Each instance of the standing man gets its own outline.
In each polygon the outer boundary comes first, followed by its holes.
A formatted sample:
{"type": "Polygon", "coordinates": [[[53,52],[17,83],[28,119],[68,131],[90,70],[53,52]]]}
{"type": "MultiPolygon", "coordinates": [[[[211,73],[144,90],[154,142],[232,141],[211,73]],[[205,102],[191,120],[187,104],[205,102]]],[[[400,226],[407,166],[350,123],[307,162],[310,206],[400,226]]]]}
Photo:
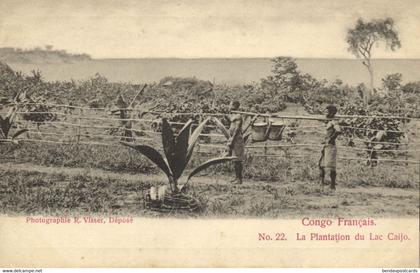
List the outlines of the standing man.
{"type": "Polygon", "coordinates": [[[129,142],[133,142],[134,141],[132,128],[132,121],[128,119],[130,119],[130,115],[128,110],[131,106],[127,103],[122,94],[120,94],[117,99],[116,103],[115,104],[117,108],[116,110],[112,110],[111,113],[114,114],[119,114],[120,121],[121,125],[121,129],[123,130],[123,135],[121,139],[121,141],[129,142]]]}
{"type": "MultiPolygon", "coordinates": [[[[235,179],[231,182],[234,184],[242,184],[243,174],[244,149],[245,145],[242,130],[243,120],[241,114],[232,113],[228,116],[230,123],[229,132],[231,137],[228,141],[228,154],[231,156],[236,156],[238,159],[234,161],[235,175],[235,179]]],[[[235,111],[239,110],[240,104],[237,100],[230,103],[230,110],[235,111]]]]}
{"type": "Polygon", "coordinates": [[[369,156],[367,163],[368,166],[373,167],[377,166],[378,162],[378,151],[379,151],[383,148],[383,144],[381,143],[376,143],[378,142],[382,142],[387,133],[386,130],[378,130],[378,131],[373,137],[369,138],[369,141],[365,143],[368,149],[368,158],[369,156]]]}
{"type": "Polygon", "coordinates": [[[321,182],[322,186],[324,185],[325,175],[327,173],[329,173],[330,179],[330,188],[335,191],[336,187],[336,160],[337,152],[336,143],[336,139],[341,132],[341,130],[337,123],[333,120],[337,112],[337,108],[333,105],[328,105],[326,108],[326,118],[330,120],[327,123],[325,141],[321,144],[324,144],[323,148],[321,152],[321,157],[319,163],[321,182]]]}

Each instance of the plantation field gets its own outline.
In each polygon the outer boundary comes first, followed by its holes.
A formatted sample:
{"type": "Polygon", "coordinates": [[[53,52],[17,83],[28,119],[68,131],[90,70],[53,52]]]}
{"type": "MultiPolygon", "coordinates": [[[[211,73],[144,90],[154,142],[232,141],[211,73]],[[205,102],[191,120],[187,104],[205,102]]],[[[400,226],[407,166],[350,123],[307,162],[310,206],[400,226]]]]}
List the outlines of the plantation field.
{"type": "MultiPolygon", "coordinates": [[[[0,186],[1,214],[41,214],[50,215],[99,214],[112,215],[206,217],[268,217],[291,218],[306,215],[328,217],[332,216],[407,217],[418,217],[419,209],[419,172],[418,165],[395,162],[382,162],[375,168],[366,167],[364,160],[356,161],[338,160],[338,188],[336,192],[329,191],[327,186],[322,190],[319,184],[317,162],[319,155],[318,147],[302,147],[269,149],[268,154],[277,155],[270,157],[249,149],[247,154],[244,185],[231,185],[229,181],[233,178],[232,166],[228,164],[211,167],[206,173],[191,180],[188,192],[201,201],[202,209],[200,213],[191,214],[178,212],[163,214],[147,210],[144,205],[144,193],[151,186],[167,184],[166,177],[143,156],[123,146],[115,145],[62,144],[21,141],[18,146],[4,145],[0,146],[3,155],[0,166],[1,181],[0,186]]],[[[190,168],[211,157],[203,144],[195,153],[190,168]]],[[[317,141],[321,135],[299,133],[296,141],[300,142],[317,141]]],[[[339,157],[344,152],[339,150],[339,157]]]]}
{"type": "MultiPolygon", "coordinates": [[[[321,83],[297,71],[291,71],[298,83],[308,83],[296,86],[283,79],[277,83],[271,75],[259,84],[236,87],[217,85],[196,79],[167,77],[138,96],[146,86],[127,83],[115,84],[100,76],[84,82],[44,82],[40,73],[25,77],[4,65],[4,73],[2,107],[2,137],[0,144],[0,214],[43,214],[47,215],[78,214],[107,214],[151,216],[220,217],[270,217],[287,218],[305,215],[324,216],[419,217],[420,149],[420,130],[417,83],[412,83],[402,86],[399,80],[393,80],[381,90],[385,96],[376,94],[365,108],[357,88],[345,86],[338,82],[321,83]],[[207,115],[221,117],[232,100],[239,100],[241,104],[246,125],[256,113],[271,113],[270,121],[283,123],[285,128],[281,139],[246,144],[245,180],[242,185],[229,184],[235,173],[231,162],[213,166],[191,179],[186,192],[200,202],[200,212],[192,214],[179,212],[159,213],[145,208],[146,192],[150,187],[168,184],[165,174],[137,151],[122,145],[120,141],[151,145],[157,152],[163,152],[162,131],[166,131],[166,156],[172,156],[168,149],[175,149],[174,139],[181,135],[183,139],[180,160],[184,161],[192,143],[196,144],[193,156],[178,184],[185,183],[187,175],[207,160],[227,155],[227,139],[214,119],[209,120],[198,138],[194,138],[194,131],[207,115]],[[327,104],[333,102],[340,107],[339,114],[348,116],[340,118],[343,133],[338,139],[337,191],[333,192],[320,186],[318,163],[325,133],[325,121],[316,120],[327,104]],[[371,167],[366,164],[376,146],[377,166],[371,167]],[[8,109],[16,106],[13,124],[8,124],[8,109]],[[29,130],[18,136],[18,143],[12,136],[21,129],[29,130]],[[380,133],[384,133],[378,142],[369,142],[380,133]],[[189,118],[193,123],[181,130],[189,118]],[[123,109],[115,114],[111,110],[116,108],[123,109]],[[24,92],[18,90],[32,90],[31,94],[24,92]]],[[[293,59],[279,58],[274,60],[280,66],[295,67],[293,59]]],[[[266,122],[266,118],[260,116],[255,122],[266,122]]]]}

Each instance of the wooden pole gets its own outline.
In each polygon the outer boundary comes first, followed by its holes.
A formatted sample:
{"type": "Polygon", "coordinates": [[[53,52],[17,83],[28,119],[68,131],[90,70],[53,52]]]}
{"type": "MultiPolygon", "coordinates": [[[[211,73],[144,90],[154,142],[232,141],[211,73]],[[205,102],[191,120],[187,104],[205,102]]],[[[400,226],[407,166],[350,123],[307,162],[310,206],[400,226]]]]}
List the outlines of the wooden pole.
{"type": "MultiPolygon", "coordinates": [[[[277,118],[294,119],[315,120],[332,120],[328,119],[324,116],[318,115],[308,116],[310,115],[304,116],[306,115],[298,116],[293,116],[277,114],[267,114],[250,112],[238,111],[232,111],[232,113],[236,113],[253,116],[258,115],[262,117],[273,117],[277,118]]],[[[398,116],[375,116],[355,115],[337,115],[332,119],[350,118],[378,118],[399,119],[419,119],[417,118],[410,118],[398,116]]]]}
{"type": "Polygon", "coordinates": [[[147,86],[147,84],[145,84],[142,88],[135,96],[131,102],[128,106],[127,108],[129,109],[133,106],[132,105],[137,98],[144,90],[147,86]]]}

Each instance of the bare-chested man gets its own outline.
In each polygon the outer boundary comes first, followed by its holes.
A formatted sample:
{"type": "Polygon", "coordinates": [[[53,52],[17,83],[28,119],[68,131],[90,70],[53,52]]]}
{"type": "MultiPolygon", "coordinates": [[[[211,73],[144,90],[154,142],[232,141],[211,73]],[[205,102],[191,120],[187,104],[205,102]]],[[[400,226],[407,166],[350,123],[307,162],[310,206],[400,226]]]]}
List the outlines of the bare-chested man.
{"type": "Polygon", "coordinates": [[[337,109],[334,105],[330,105],[326,107],[326,118],[330,119],[327,124],[326,129],[326,134],[324,142],[321,144],[324,144],[319,162],[321,182],[324,186],[325,174],[329,172],[330,180],[330,188],[335,191],[336,187],[336,162],[337,152],[336,143],[336,139],[341,132],[341,130],[337,123],[333,119],[337,113],[337,109]]]}

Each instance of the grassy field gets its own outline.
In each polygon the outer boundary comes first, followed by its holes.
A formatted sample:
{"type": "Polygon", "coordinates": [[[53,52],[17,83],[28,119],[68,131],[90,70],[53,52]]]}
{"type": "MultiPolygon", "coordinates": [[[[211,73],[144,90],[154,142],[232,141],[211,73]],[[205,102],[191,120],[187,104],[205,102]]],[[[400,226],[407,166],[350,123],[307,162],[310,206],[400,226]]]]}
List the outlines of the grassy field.
{"type": "MultiPolygon", "coordinates": [[[[417,217],[419,213],[419,180],[418,166],[395,163],[384,163],[373,169],[360,162],[339,161],[338,170],[338,190],[334,192],[321,188],[318,182],[317,153],[313,157],[297,158],[292,157],[286,158],[253,157],[249,154],[246,162],[245,181],[243,185],[231,185],[232,170],[230,165],[222,165],[211,168],[202,176],[193,178],[189,192],[202,202],[202,210],[199,214],[169,213],[169,216],[197,217],[268,217],[291,218],[306,215],[327,217],[331,216],[410,217],[417,217]]],[[[22,214],[67,215],[92,214],[148,216],[168,216],[145,209],[144,202],[144,193],[151,185],[162,185],[166,183],[165,176],[161,173],[144,157],[124,147],[105,146],[22,143],[12,148],[2,145],[3,153],[7,148],[8,156],[1,159],[0,170],[1,179],[0,186],[1,213],[11,215],[22,214]]],[[[196,165],[206,159],[207,155],[196,153],[191,165],[196,165]]]]}

